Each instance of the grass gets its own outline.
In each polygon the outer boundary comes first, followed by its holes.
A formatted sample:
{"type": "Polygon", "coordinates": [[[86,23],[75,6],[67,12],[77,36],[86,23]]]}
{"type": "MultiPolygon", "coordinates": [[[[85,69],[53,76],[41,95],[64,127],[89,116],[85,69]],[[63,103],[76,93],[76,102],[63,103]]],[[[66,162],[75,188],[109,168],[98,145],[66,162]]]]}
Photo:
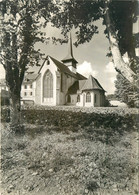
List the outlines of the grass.
{"type": "Polygon", "coordinates": [[[86,194],[84,193],[96,194],[101,191],[103,195],[108,190],[111,194],[116,192],[122,194],[123,190],[126,194],[130,193],[137,194],[138,190],[134,179],[138,172],[137,165],[138,167],[137,148],[137,124],[134,118],[138,116],[135,113],[122,115],[114,113],[112,114],[107,113],[102,115],[95,113],[86,113],[69,111],[39,110],[24,110],[22,113],[24,117],[24,134],[20,135],[10,131],[10,129],[6,131],[7,123],[3,126],[2,133],[2,158],[3,188],[8,192],[15,192],[20,191],[21,195],[23,191],[27,194],[33,193],[38,195],[38,191],[43,191],[43,193],[48,195],[63,194],[86,194]]]}

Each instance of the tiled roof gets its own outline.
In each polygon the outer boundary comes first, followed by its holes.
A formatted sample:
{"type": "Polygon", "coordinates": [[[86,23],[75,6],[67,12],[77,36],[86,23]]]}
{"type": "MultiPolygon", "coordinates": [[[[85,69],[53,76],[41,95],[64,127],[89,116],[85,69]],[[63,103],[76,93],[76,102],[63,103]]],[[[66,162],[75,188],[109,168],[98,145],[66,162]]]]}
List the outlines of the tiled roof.
{"type": "Polygon", "coordinates": [[[90,75],[88,79],[84,80],[75,81],[73,85],[70,87],[69,86],[68,93],[69,94],[76,94],[78,90],[80,91],[84,91],[97,89],[98,90],[105,91],[97,80],[97,79],[90,75]]]}
{"type": "Polygon", "coordinates": [[[81,80],[86,80],[87,78],[79,73],[77,71],[76,74],[80,81],[81,80]]]}
{"type": "Polygon", "coordinates": [[[69,94],[76,94],[79,89],[79,81],[75,81],[73,85],[70,87],[69,86],[68,93],[69,94]]]}
{"type": "Polygon", "coordinates": [[[60,71],[66,73],[71,76],[79,80],[87,79],[84,77],[84,76],[78,73],[76,73],[76,74],[71,71],[67,66],[57,60],[50,56],[49,56],[58,68],[60,71]]]}
{"type": "Polygon", "coordinates": [[[97,80],[98,79],[94,78],[91,74],[88,79],[86,81],[81,90],[83,91],[84,90],[88,90],[97,89],[105,91],[97,80]]]}
{"type": "Polygon", "coordinates": [[[80,80],[79,83],[79,90],[81,90],[87,79],[85,80],[80,80]]]}
{"type": "Polygon", "coordinates": [[[23,83],[26,84],[24,83],[28,84],[27,83],[29,84],[33,82],[36,78],[38,75],[39,74],[29,73],[26,75],[25,76],[23,83]]]}

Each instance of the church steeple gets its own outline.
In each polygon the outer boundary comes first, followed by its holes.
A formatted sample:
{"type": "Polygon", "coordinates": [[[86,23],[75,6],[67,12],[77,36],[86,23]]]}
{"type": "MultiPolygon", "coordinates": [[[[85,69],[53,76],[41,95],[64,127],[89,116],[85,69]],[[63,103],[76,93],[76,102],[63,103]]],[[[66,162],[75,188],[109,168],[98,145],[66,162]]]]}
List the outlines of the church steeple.
{"type": "Polygon", "coordinates": [[[69,45],[68,55],[62,60],[63,63],[69,67],[69,69],[75,73],[76,73],[76,64],[78,63],[73,56],[72,40],[71,34],[70,32],[69,45]]]}
{"type": "Polygon", "coordinates": [[[72,58],[73,56],[73,50],[72,45],[72,41],[71,32],[70,35],[70,42],[69,49],[69,53],[71,56],[72,58]]]}

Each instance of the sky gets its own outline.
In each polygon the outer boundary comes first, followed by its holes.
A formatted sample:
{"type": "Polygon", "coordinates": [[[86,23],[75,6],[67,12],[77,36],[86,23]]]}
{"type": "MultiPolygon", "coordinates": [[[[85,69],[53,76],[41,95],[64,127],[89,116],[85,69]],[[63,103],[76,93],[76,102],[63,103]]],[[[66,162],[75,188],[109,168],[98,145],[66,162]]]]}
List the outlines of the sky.
{"type": "MultiPolygon", "coordinates": [[[[92,40],[88,43],[83,44],[78,46],[78,47],[73,46],[73,54],[74,58],[78,61],[77,70],[80,73],[87,77],[91,74],[92,75],[98,80],[106,92],[106,94],[109,94],[114,93],[115,88],[114,83],[116,79],[116,72],[110,58],[106,57],[107,51],[108,53],[109,44],[108,39],[105,37],[104,32],[104,26],[103,26],[101,21],[99,21],[95,23],[98,25],[99,29],[99,33],[93,36],[92,40]]],[[[45,56],[49,55],[56,59],[60,61],[67,55],[69,46],[67,42],[67,44],[59,44],[55,45],[50,42],[48,45],[40,43],[36,45],[36,48],[42,49],[41,50],[44,54],[45,52],[45,56]]],[[[48,27],[42,31],[46,31],[46,33],[47,37],[52,36],[54,36],[58,38],[60,35],[60,30],[52,27],[48,23],[48,27]]],[[[2,67],[0,67],[0,78],[4,78],[4,71],[2,67]]],[[[74,31],[72,31],[72,42],[74,43],[76,39],[76,37],[74,31]]]]}
{"type": "MultiPolygon", "coordinates": [[[[87,77],[89,77],[90,74],[94,76],[100,83],[106,92],[106,94],[109,94],[114,93],[115,89],[114,81],[116,80],[116,71],[115,71],[113,63],[111,61],[112,59],[107,57],[106,55],[109,51],[109,43],[107,38],[105,37],[104,32],[104,26],[103,26],[101,21],[99,21],[95,23],[97,24],[99,28],[99,33],[93,36],[92,40],[88,43],[85,43],[76,47],[73,45],[73,54],[74,58],[78,61],[77,67],[77,71],[87,77]]],[[[49,55],[60,61],[65,58],[68,53],[69,45],[68,43],[64,44],[59,44],[55,45],[51,43],[50,43],[46,45],[44,44],[39,44],[38,43],[37,48],[41,49],[41,51],[45,53],[46,56],[49,55]]],[[[53,28],[49,25],[47,26],[46,32],[47,36],[54,36],[58,38],[60,37],[60,30],[53,28]]],[[[72,40],[73,44],[76,41],[76,37],[74,31],[71,31],[72,36],[72,40]]]]}

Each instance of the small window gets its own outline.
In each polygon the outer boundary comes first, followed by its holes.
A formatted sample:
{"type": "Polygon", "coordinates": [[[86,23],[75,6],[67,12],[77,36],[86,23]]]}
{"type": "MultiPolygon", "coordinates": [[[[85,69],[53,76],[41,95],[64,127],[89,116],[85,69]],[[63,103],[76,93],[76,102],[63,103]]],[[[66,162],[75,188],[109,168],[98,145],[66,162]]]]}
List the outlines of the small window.
{"type": "Polygon", "coordinates": [[[94,100],[95,104],[97,101],[97,95],[95,93],[94,100]]]}
{"type": "Polygon", "coordinates": [[[32,88],[32,83],[30,86],[31,90],[32,88]]]}
{"type": "Polygon", "coordinates": [[[80,102],[80,95],[77,95],[77,102],[80,102]]]}
{"type": "Polygon", "coordinates": [[[86,95],[86,102],[91,102],[91,95],[89,91],[86,95]]]}
{"type": "Polygon", "coordinates": [[[47,59],[47,65],[51,64],[50,63],[49,59],[48,61],[47,59]]]}
{"type": "Polygon", "coordinates": [[[25,85],[24,88],[27,89],[27,85],[25,85]]]}
{"type": "Polygon", "coordinates": [[[30,96],[32,96],[32,92],[30,92],[30,96]]]}
{"type": "Polygon", "coordinates": [[[27,92],[24,92],[24,96],[27,96],[27,92]]]}

